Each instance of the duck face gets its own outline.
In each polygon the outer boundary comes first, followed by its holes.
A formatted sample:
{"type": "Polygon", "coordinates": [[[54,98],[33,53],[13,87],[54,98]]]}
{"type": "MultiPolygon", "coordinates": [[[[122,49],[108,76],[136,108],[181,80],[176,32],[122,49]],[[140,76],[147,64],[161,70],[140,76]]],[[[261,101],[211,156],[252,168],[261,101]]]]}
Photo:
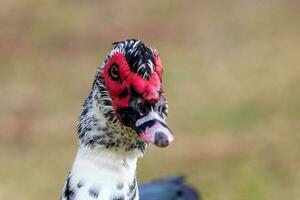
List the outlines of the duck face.
{"type": "Polygon", "coordinates": [[[167,103],[165,98],[164,98],[162,86],[162,68],[159,56],[156,50],[147,47],[139,41],[135,41],[131,49],[127,46],[120,46],[124,48],[111,54],[104,66],[101,75],[100,73],[102,79],[111,99],[110,102],[112,106],[118,122],[133,129],[137,133],[141,140],[154,144],[160,147],[164,147],[171,143],[173,139],[173,136],[165,121],[167,114],[167,103]]]}

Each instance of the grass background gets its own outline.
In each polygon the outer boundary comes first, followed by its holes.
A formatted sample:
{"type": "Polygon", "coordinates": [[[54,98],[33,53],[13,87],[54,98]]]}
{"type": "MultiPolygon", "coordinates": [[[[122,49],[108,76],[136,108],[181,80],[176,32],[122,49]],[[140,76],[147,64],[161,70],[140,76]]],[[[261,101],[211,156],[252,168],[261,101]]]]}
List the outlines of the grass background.
{"type": "Polygon", "coordinates": [[[100,64],[111,47],[112,42],[128,38],[137,38],[158,49],[161,55],[164,68],[164,86],[170,105],[169,123],[176,135],[176,140],[170,147],[163,149],[152,147],[138,165],[139,182],[179,173],[187,174],[188,182],[198,187],[204,199],[218,200],[300,199],[300,83],[300,4],[297,0],[267,1],[256,0],[202,1],[157,0],[149,1],[105,1],[53,0],[49,1],[19,0],[1,0],[0,5],[0,128],[0,199],[15,199],[25,200],[42,199],[47,200],[59,198],[65,179],[74,159],[77,147],[76,124],[82,102],[89,92],[94,77],[96,66],[100,64]]]}

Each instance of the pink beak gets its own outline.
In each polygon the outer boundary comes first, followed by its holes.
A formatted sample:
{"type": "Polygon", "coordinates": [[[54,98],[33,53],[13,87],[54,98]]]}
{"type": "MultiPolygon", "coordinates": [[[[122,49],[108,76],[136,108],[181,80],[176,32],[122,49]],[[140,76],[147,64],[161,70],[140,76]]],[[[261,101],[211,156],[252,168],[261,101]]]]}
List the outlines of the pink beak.
{"type": "Polygon", "coordinates": [[[153,111],[152,110],[149,114],[140,119],[136,121],[136,126],[138,130],[140,138],[144,141],[151,143],[159,147],[165,147],[169,145],[174,139],[173,135],[167,126],[165,122],[158,114],[153,111]]]}

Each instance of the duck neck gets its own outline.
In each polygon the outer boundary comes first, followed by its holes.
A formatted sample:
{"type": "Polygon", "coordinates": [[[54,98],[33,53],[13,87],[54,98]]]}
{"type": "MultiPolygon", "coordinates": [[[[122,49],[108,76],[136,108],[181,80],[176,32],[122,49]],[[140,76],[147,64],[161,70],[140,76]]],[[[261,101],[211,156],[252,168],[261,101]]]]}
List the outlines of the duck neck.
{"type": "Polygon", "coordinates": [[[137,159],[142,156],[147,146],[147,144],[139,139],[138,135],[132,130],[122,126],[117,122],[112,122],[105,117],[103,105],[101,98],[101,92],[98,85],[95,81],[91,93],[87,98],[82,108],[78,124],[79,146],[76,158],[65,185],[63,199],[88,199],[92,198],[104,200],[134,200],[138,199],[138,190],[135,175],[137,159]]]}
{"type": "Polygon", "coordinates": [[[96,148],[92,149],[87,147],[80,147],[77,154],[76,159],[70,174],[70,177],[73,187],[77,187],[78,190],[77,195],[80,200],[80,196],[85,197],[88,195],[92,197],[96,197],[103,200],[121,200],[138,199],[138,191],[135,174],[137,161],[138,157],[133,152],[121,152],[113,151],[102,148],[96,148]]]}

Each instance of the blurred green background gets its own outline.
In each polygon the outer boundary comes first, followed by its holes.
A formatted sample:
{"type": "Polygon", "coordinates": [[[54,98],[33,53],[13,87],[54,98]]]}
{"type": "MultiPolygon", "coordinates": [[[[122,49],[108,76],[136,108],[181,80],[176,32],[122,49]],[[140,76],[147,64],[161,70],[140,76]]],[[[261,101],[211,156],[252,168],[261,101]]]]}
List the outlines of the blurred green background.
{"type": "Polygon", "coordinates": [[[156,47],[160,52],[165,72],[164,77],[164,87],[169,101],[170,109],[168,122],[176,135],[176,141],[166,149],[151,147],[138,166],[139,182],[179,173],[186,174],[189,182],[200,190],[204,199],[219,200],[300,199],[300,38],[300,2],[295,0],[269,1],[254,0],[250,1],[181,1],[177,0],[159,1],[101,1],[57,0],[45,1],[23,0],[0,0],[0,96],[0,199],[31,200],[50,200],[59,198],[66,177],[76,154],[77,146],[76,123],[83,100],[89,92],[93,81],[96,67],[100,64],[111,47],[112,42],[130,38],[140,39],[150,46],[156,47]]]}

